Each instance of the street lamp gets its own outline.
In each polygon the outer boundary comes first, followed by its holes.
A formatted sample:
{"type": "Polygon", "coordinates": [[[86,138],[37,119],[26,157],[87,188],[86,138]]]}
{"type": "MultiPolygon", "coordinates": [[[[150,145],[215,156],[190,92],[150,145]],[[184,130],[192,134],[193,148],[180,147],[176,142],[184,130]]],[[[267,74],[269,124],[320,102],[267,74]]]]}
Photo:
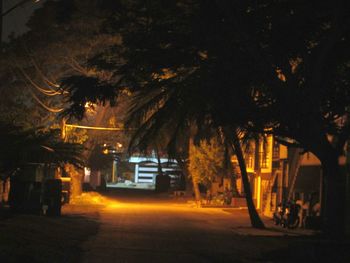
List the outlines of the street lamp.
{"type": "Polygon", "coordinates": [[[112,151],[113,155],[113,159],[112,174],[112,183],[115,183],[116,181],[116,176],[118,171],[117,168],[118,170],[117,164],[118,166],[118,158],[119,160],[118,154],[121,153],[123,145],[121,143],[117,142],[115,147],[112,151]]]}
{"type": "Polygon", "coordinates": [[[103,144],[103,154],[111,154],[113,158],[112,167],[111,177],[111,181],[112,183],[116,183],[117,168],[118,160],[119,159],[118,154],[121,153],[123,145],[122,144],[118,142],[119,143],[116,143],[115,147],[111,147],[106,144],[107,143],[103,144]]]}

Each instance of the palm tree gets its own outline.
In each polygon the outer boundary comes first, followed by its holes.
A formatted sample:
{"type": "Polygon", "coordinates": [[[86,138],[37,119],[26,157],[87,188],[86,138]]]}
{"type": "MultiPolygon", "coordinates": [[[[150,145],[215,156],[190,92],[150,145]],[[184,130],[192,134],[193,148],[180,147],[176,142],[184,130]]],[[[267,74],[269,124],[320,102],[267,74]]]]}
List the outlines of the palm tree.
{"type": "MultiPolygon", "coordinates": [[[[196,94],[198,87],[190,88],[186,86],[178,85],[167,89],[162,86],[158,92],[153,85],[150,89],[146,87],[135,95],[131,108],[127,124],[139,127],[131,140],[130,149],[136,149],[146,150],[149,145],[154,141],[161,139],[162,144],[167,147],[170,156],[175,156],[177,150],[183,148],[184,141],[192,140],[196,143],[203,138],[208,138],[213,132],[218,132],[223,131],[225,143],[230,145],[237,156],[241,172],[244,189],[246,194],[247,204],[252,226],[256,228],[264,228],[264,225],[259,216],[255,208],[252,198],[250,186],[241,144],[237,132],[244,129],[245,126],[243,121],[232,124],[228,120],[222,119],[225,115],[220,111],[222,101],[213,99],[214,95],[207,93],[208,97],[201,96],[201,99],[194,99],[199,94],[196,94]],[[221,123],[227,123],[224,128],[221,123]]],[[[194,179],[193,184],[197,201],[198,197],[197,183],[194,179]]]]}
{"type": "MultiPolygon", "coordinates": [[[[244,190],[247,203],[248,210],[250,217],[252,226],[256,228],[263,229],[264,225],[257,212],[254,205],[252,197],[252,194],[248,177],[244,155],[240,138],[240,133],[239,129],[234,130],[236,131],[227,132],[225,133],[228,138],[230,144],[237,157],[241,173],[243,185],[244,190]]],[[[244,131],[245,134],[248,131],[244,131]]]]}
{"type": "MultiPolygon", "coordinates": [[[[239,128],[249,129],[253,122],[255,126],[261,122],[261,109],[254,99],[254,89],[256,77],[251,75],[258,66],[253,59],[246,59],[249,55],[248,48],[234,48],[241,36],[238,31],[232,30],[232,14],[226,15],[215,1],[194,1],[192,5],[188,5],[187,1],[170,1],[165,7],[163,1],[131,1],[117,10],[112,23],[117,34],[122,34],[124,48],[116,48],[94,58],[95,64],[111,72],[113,76],[117,76],[115,86],[124,92],[127,86],[134,94],[134,99],[130,110],[129,126],[139,127],[131,141],[131,147],[145,150],[148,146],[160,141],[172,156],[176,156],[176,151],[183,148],[192,137],[195,142],[224,127],[228,127],[233,133],[239,128]]],[[[99,100],[103,103],[107,100],[115,101],[116,92],[106,81],[90,78],[83,83],[79,77],[74,76],[66,79],[63,88],[68,89],[69,94],[78,94],[71,97],[72,105],[70,113],[83,113],[86,98],[99,100]]],[[[234,144],[236,153],[242,147],[233,139],[229,143],[234,144]]],[[[245,176],[245,166],[241,157],[242,176],[245,176]]],[[[250,211],[255,211],[253,203],[249,201],[250,211]]],[[[258,227],[263,224],[253,222],[253,226],[258,227]]],[[[234,138],[232,133],[227,138],[234,138]]],[[[245,185],[249,188],[247,179],[245,185]]]]}

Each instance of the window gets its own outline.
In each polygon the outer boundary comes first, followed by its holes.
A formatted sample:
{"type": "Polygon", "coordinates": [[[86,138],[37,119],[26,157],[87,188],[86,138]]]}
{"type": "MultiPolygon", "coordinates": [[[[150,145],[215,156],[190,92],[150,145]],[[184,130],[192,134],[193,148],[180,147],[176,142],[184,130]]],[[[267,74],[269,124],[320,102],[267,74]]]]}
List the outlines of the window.
{"type": "Polygon", "coordinates": [[[266,151],[264,152],[259,152],[260,168],[261,168],[265,169],[269,167],[269,160],[268,156],[269,157],[267,152],[266,151]]]}
{"type": "Polygon", "coordinates": [[[273,148],[273,157],[272,157],[274,160],[279,159],[280,155],[280,147],[279,142],[278,144],[275,140],[273,148]]]}

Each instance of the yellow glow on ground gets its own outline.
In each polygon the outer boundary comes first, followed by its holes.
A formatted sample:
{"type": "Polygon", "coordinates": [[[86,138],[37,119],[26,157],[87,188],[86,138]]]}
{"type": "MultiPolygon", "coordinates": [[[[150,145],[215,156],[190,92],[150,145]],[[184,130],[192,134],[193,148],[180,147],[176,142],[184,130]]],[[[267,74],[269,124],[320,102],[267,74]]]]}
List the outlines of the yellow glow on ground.
{"type": "Polygon", "coordinates": [[[94,192],[85,192],[87,193],[83,193],[79,196],[72,199],[70,203],[72,204],[81,205],[104,205],[102,206],[108,205],[106,206],[112,205],[116,205],[118,202],[114,200],[111,200],[103,196],[98,193],[94,192]]]}
{"type": "Polygon", "coordinates": [[[105,205],[104,209],[111,211],[121,210],[124,212],[128,211],[132,213],[136,211],[141,212],[150,212],[155,211],[159,212],[162,211],[166,213],[178,213],[180,212],[187,213],[189,212],[194,213],[198,212],[203,213],[203,212],[210,213],[214,211],[216,212],[222,212],[222,209],[218,208],[199,208],[194,205],[190,202],[179,203],[167,202],[152,202],[148,201],[130,202],[125,201],[121,202],[116,201],[107,199],[104,205],[105,205]]]}
{"type": "Polygon", "coordinates": [[[221,208],[203,208],[197,207],[193,201],[173,202],[169,200],[165,201],[161,201],[149,199],[139,200],[126,200],[123,198],[119,200],[115,198],[111,198],[105,197],[98,193],[94,192],[85,192],[80,196],[71,200],[70,204],[76,205],[87,212],[97,206],[106,211],[109,211],[113,213],[119,210],[128,213],[135,213],[136,210],[141,213],[146,212],[145,213],[162,211],[166,213],[204,213],[208,214],[215,213],[224,213],[221,208]]]}
{"type": "Polygon", "coordinates": [[[71,200],[70,204],[82,206],[100,206],[107,210],[116,210],[120,209],[125,210],[148,210],[169,211],[173,210],[180,211],[178,210],[186,211],[193,210],[194,206],[190,203],[184,203],[178,204],[180,203],[163,202],[157,203],[159,202],[153,202],[145,201],[141,200],[136,202],[120,201],[116,200],[115,198],[111,199],[103,196],[98,193],[94,192],[87,192],[71,200]]]}
{"type": "Polygon", "coordinates": [[[195,210],[202,210],[200,209],[193,209],[196,208],[193,202],[176,203],[170,202],[159,202],[147,200],[140,200],[136,202],[130,201],[119,201],[114,198],[112,199],[105,197],[98,193],[94,192],[85,192],[79,196],[71,200],[70,204],[76,205],[91,206],[102,206],[104,209],[111,210],[121,209],[126,210],[130,209],[131,210],[137,209],[138,210],[160,210],[167,211],[174,210],[178,211],[180,210],[184,211],[195,210]]]}

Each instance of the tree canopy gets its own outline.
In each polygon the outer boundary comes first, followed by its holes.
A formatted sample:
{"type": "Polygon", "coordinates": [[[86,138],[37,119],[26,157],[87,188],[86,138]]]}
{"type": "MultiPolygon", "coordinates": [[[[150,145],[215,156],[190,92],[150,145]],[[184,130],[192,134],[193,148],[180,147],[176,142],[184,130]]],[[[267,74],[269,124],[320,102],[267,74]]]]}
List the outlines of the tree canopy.
{"type": "Polygon", "coordinates": [[[209,128],[222,128],[229,133],[239,129],[265,133],[273,133],[283,143],[302,147],[314,153],[321,160],[324,172],[324,228],[331,232],[340,233],[344,209],[341,203],[344,192],[342,178],[339,174],[338,158],[350,136],[348,116],[350,108],[349,79],[350,59],[349,46],[350,22],[349,1],[287,1],[283,0],[269,1],[195,0],[161,1],[108,1],[109,11],[102,24],[105,33],[120,38],[121,42],[94,54],[89,60],[89,66],[108,73],[108,80],[101,75],[85,76],[79,73],[64,79],[62,86],[69,96],[71,106],[67,112],[80,117],[88,100],[114,103],[118,93],[129,91],[134,93],[136,100],[132,106],[131,119],[142,122],[134,143],[140,146],[167,132],[168,145],[175,145],[184,130],[189,129],[194,122],[199,134],[209,128]]]}
{"type": "MultiPolygon", "coordinates": [[[[188,105],[186,98],[201,109],[202,116],[197,115],[195,120],[203,120],[207,115],[215,116],[216,125],[221,126],[234,123],[239,123],[262,132],[266,127],[273,128],[273,133],[283,138],[290,138],[312,151],[318,151],[309,142],[316,128],[320,133],[338,135],[342,142],[349,136],[348,127],[338,119],[348,113],[350,101],[348,85],[349,53],[347,49],[349,29],[348,4],[342,1],[319,3],[311,1],[306,4],[299,1],[246,1],[242,4],[237,1],[156,1],[149,2],[139,1],[121,1],[113,16],[108,21],[107,31],[122,36],[123,46],[106,50],[91,60],[92,64],[111,71],[114,75],[119,76],[113,86],[122,89],[127,87],[142,94],[141,98],[148,95],[150,108],[157,104],[161,104],[165,112],[169,94],[175,94],[177,107],[181,113],[181,105],[188,105]]],[[[85,89],[82,93],[102,98],[114,98],[115,94],[95,88],[92,93],[85,89]]],[[[105,87],[107,91],[113,89],[102,81],[96,80],[94,87],[105,87]]],[[[77,89],[84,86],[74,81],[76,77],[72,77],[71,84],[77,89]]],[[[81,98],[72,97],[72,101],[77,105],[82,105],[81,98]]],[[[193,112],[188,112],[188,116],[193,116],[193,112]]]]}
{"type": "Polygon", "coordinates": [[[218,181],[218,179],[224,175],[224,160],[225,156],[224,151],[224,147],[217,138],[213,137],[209,141],[201,140],[198,146],[194,145],[190,145],[189,162],[189,171],[192,176],[196,177],[196,181],[200,182],[209,188],[213,182],[218,181]]]}

